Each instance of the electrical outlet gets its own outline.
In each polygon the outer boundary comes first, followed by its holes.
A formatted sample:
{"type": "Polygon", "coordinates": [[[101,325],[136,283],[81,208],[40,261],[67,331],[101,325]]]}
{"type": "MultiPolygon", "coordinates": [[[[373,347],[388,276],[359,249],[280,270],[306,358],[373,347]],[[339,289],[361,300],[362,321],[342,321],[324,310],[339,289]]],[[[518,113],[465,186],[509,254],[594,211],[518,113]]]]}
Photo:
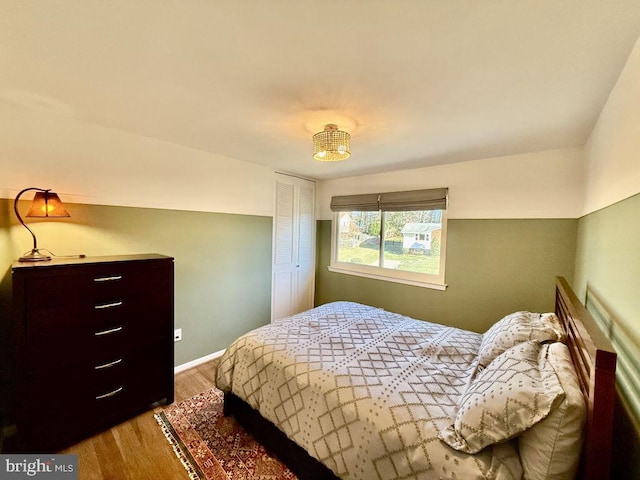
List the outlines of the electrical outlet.
{"type": "Polygon", "coordinates": [[[180,328],[174,330],[174,342],[176,342],[182,340],[182,329],[180,328]]]}

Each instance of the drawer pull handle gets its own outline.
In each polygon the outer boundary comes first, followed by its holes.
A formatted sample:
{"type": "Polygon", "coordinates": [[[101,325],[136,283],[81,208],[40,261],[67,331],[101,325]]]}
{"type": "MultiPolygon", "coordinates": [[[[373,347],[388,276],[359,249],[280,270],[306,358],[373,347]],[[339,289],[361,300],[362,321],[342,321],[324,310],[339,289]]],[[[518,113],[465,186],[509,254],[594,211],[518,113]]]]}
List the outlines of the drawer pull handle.
{"type": "Polygon", "coordinates": [[[104,364],[95,366],[95,370],[99,370],[109,368],[119,364],[122,362],[122,358],[115,360],[104,364]]]}
{"type": "Polygon", "coordinates": [[[94,307],[96,310],[112,308],[120,306],[123,304],[123,301],[116,301],[118,302],[106,303],[108,304],[95,305],[94,307]]]}
{"type": "Polygon", "coordinates": [[[115,276],[97,277],[94,278],[94,282],[105,282],[121,280],[123,278],[122,275],[113,275],[115,276]]]}
{"type": "Polygon", "coordinates": [[[122,328],[124,327],[120,326],[118,327],[101,331],[97,332],[95,332],[94,336],[101,336],[110,334],[118,332],[124,329],[122,328]]]}
{"type": "Polygon", "coordinates": [[[96,400],[99,400],[108,398],[114,396],[119,393],[123,390],[123,387],[121,386],[116,389],[110,392],[101,395],[95,396],[96,400]]]}

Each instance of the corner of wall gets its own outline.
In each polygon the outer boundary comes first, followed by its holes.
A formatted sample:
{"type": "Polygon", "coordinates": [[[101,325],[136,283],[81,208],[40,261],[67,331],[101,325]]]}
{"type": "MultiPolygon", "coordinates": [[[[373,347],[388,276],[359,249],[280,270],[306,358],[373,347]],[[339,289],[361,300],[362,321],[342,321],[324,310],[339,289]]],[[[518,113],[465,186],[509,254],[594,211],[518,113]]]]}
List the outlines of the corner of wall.
{"type": "Polygon", "coordinates": [[[632,196],[640,192],[640,163],[637,159],[637,153],[640,149],[640,37],[631,52],[629,58],[607,100],[585,145],[585,185],[583,215],[590,213],[632,196]]]}

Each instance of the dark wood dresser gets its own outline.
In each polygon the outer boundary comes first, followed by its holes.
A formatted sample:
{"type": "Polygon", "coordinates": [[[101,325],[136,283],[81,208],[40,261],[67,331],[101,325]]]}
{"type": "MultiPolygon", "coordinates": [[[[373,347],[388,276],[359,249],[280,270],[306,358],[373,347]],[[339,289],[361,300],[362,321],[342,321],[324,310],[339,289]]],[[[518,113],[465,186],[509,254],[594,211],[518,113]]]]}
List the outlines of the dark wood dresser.
{"type": "Polygon", "coordinates": [[[20,450],[43,453],[56,451],[77,441],[145,410],[158,403],[172,403],[174,394],[173,372],[174,274],[173,258],[154,254],[59,260],[39,263],[13,263],[12,276],[15,359],[17,436],[20,450]]]}

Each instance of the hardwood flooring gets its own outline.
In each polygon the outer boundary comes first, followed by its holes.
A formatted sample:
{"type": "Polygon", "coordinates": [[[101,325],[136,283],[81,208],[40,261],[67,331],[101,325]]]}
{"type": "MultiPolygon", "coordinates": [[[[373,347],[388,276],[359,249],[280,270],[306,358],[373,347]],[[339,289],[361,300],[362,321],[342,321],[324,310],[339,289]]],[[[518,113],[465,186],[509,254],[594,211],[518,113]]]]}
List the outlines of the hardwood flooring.
{"type": "MultiPolygon", "coordinates": [[[[59,452],[65,454],[78,454],[79,480],[175,480],[188,479],[186,471],[174,453],[154,418],[153,411],[149,411],[59,452]]],[[[184,400],[214,386],[215,373],[218,360],[214,360],[175,375],[175,401],[184,400]]]]}

